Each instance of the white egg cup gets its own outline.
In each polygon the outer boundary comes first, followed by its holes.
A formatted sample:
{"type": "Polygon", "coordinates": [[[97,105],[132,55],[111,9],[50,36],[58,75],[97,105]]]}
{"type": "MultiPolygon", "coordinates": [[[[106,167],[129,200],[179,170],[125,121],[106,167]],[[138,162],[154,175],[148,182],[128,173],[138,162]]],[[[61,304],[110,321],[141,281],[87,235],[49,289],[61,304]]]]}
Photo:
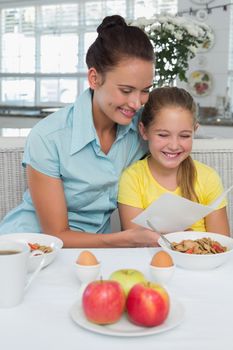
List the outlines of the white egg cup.
{"type": "Polygon", "coordinates": [[[158,267],[150,265],[149,267],[150,271],[150,274],[152,278],[153,282],[164,284],[168,283],[172,278],[174,274],[175,270],[175,265],[174,265],[167,267],[158,267]]]}
{"type": "Polygon", "coordinates": [[[94,265],[82,265],[75,263],[74,268],[75,273],[79,280],[83,285],[83,283],[85,284],[90,282],[96,280],[100,273],[101,269],[101,263],[99,262],[98,264],[94,265]]]}

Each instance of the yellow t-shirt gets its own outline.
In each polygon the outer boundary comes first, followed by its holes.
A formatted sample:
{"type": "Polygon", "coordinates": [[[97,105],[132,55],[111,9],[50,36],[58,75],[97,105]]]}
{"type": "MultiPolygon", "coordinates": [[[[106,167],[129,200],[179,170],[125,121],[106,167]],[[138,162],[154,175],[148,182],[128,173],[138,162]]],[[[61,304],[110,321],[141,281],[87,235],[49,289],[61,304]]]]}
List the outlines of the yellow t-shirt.
{"type": "MultiPolygon", "coordinates": [[[[151,173],[148,165],[147,158],[146,158],[133,164],[124,171],[121,177],[119,185],[118,202],[124,204],[134,207],[145,209],[154,201],[160,197],[163,193],[170,193],[181,196],[180,188],[179,187],[174,191],[170,191],[160,185],[154,178],[151,173]]],[[[197,172],[197,179],[195,185],[195,191],[198,197],[200,204],[208,205],[220,196],[223,191],[222,183],[220,177],[214,169],[198,161],[194,160],[194,162],[197,172]]],[[[194,230],[204,232],[206,231],[204,219],[202,219],[190,227],[194,230]]],[[[219,209],[226,206],[227,202],[225,198],[218,208],[219,209]]]]}

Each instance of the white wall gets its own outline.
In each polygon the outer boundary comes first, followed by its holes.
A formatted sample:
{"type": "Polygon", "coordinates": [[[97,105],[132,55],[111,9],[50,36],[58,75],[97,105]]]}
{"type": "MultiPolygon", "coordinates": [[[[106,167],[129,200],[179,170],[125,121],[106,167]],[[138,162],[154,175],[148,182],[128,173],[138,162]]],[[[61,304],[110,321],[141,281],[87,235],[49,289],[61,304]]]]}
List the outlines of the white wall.
{"type": "MultiPolygon", "coordinates": [[[[196,57],[192,61],[191,59],[188,75],[193,71],[198,70],[205,70],[210,73],[213,79],[213,87],[210,95],[201,97],[195,97],[195,99],[202,107],[209,106],[216,107],[216,100],[217,96],[225,96],[227,85],[227,79],[229,47],[229,33],[230,13],[231,7],[228,7],[228,11],[225,11],[221,8],[213,9],[211,13],[207,15],[207,19],[202,22],[210,25],[214,32],[215,40],[213,47],[204,53],[198,53],[196,57]],[[204,65],[199,61],[204,60],[204,65]]],[[[178,0],[179,7],[179,11],[185,10],[190,8],[195,9],[205,8],[205,6],[193,4],[190,0],[178,0]]],[[[230,1],[222,0],[215,0],[209,4],[209,7],[221,5],[228,3],[230,1]]],[[[184,83],[178,83],[178,85],[188,89],[188,85],[184,83]]],[[[197,19],[193,14],[192,18],[196,20],[197,19]]]]}

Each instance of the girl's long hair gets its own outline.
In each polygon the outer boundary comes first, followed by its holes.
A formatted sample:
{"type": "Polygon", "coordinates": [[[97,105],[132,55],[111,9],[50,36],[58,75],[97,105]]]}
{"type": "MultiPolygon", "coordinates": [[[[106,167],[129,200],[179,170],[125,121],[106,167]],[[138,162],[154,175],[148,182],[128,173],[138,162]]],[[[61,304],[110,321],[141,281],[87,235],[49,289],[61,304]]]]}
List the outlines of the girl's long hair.
{"type": "MultiPolygon", "coordinates": [[[[154,121],[157,115],[162,108],[173,107],[180,107],[191,112],[193,116],[193,126],[194,128],[197,122],[196,117],[196,105],[191,95],[185,90],[181,88],[173,87],[161,87],[153,90],[150,94],[148,102],[145,105],[142,113],[141,120],[145,128],[148,128],[154,121]]],[[[195,183],[197,175],[195,166],[191,156],[188,156],[179,166],[177,174],[177,183],[181,190],[181,193],[183,197],[193,201],[199,202],[198,197],[195,191],[195,183]]]]}

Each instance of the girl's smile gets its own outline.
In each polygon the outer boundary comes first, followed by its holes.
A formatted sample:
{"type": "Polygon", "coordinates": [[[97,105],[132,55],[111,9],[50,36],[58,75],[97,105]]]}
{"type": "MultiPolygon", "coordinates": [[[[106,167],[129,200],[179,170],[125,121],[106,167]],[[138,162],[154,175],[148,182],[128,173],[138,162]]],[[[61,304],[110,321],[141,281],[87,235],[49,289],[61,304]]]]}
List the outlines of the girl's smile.
{"type": "Polygon", "coordinates": [[[161,152],[165,155],[165,156],[171,159],[173,159],[180,155],[181,153],[182,152],[176,153],[175,153],[161,152]]]}

